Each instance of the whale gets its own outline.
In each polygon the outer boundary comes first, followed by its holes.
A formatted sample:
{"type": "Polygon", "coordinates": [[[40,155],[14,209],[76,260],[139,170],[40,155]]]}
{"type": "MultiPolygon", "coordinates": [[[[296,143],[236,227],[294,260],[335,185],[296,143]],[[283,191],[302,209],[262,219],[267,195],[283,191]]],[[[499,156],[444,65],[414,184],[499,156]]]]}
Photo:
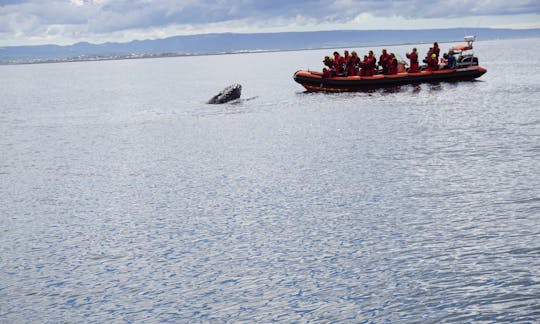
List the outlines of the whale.
{"type": "Polygon", "coordinates": [[[225,88],[220,92],[211,98],[207,103],[210,104],[222,104],[240,98],[242,86],[241,85],[236,83],[229,86],[225,88]]]}

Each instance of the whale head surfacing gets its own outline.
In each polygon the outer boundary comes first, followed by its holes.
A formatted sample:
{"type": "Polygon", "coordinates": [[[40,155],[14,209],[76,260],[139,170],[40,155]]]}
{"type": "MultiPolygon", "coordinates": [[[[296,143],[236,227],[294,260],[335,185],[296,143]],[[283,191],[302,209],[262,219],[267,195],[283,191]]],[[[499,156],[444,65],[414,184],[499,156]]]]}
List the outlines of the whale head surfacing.
{"type": "Polygon", "coordinates": [[[224,89],[219,93],[210,99],[207,103],[210,104],[220,104],[224,103],[240,98],[242,86],[239,84],[232,84],[224,89]]]}

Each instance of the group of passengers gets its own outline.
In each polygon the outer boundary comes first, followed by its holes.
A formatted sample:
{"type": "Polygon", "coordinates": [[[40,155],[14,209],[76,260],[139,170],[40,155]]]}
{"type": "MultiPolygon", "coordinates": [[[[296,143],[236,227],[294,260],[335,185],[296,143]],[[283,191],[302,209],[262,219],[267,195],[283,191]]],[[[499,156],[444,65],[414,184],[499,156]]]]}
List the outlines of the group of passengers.
{"type": "MultiPolygon", "coordinates": [[[[388,53],[386,49],[383,49],[377,64],[373,51],[369,51],[368,55],[364,55],[362,60],[357,53],[353,50],[349,56],[349,51],[345,50],[342,57],[336,50],[331,57],[326,55],[322,63],[326,66],[323,69],[323,77],[346,76],[372,76],[376,74],[393,75],[399,72],[418,73],[421,69],[419,62],[419,52],[414,47],[411,53],[406,53],[406,57],[410,60],[410,65],[408,69],[405,69],[403,64],[400,64],[394,53],[388,53]]],[[[425,71],[435,71],[439,69],[439,57],[440,49],[436,41],[428,52],[423,62],[426,63],[425,71]]],[[[443,55],[444,68],[451,69],[455,67],[455,58],[452,51],[443,55]]]]}

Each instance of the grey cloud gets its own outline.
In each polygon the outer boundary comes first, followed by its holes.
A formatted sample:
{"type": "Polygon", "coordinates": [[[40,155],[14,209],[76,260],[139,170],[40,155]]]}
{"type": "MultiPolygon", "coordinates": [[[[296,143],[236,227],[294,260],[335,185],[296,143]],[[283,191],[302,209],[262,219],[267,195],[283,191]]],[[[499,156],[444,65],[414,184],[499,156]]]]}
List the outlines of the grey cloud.
{"type": "Polygon", "coordinates": [[[326,23],[344,23],[361,14],[367,13],[380,17],[400,16],[413,19],[422,18],[452,18],[464,16],[499,15],[540,13],[540,0],[514,0],[510,3],[506,0],[449,0],[443,1],[397,0],[305,0],[301,1],[279,0],[268,1],[248,0],[185,0],[181,1],[173,0],[54,0],[50,1],[34,0],[15,1],[11,0],[3,0],[0,4],[0,31],[4,36],[15,33],[33,35],[48,30],[64,30],[76,33],[94,33],[103,34],[128,30],[165,27],[173,24],[184,25],[194,25],[235,20],[258,21],[268,25],[275,21],[283,22],[299,16],[306,17],[310,22],[326,23]]]}

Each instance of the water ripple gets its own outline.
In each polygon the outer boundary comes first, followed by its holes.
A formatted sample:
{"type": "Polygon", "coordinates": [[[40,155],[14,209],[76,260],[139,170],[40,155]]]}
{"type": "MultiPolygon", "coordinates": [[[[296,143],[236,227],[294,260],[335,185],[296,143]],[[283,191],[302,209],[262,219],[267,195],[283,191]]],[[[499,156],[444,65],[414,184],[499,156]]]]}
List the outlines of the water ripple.
{"type": "MultiPolygon", "coordinates": [[[[527,40],[479,42],[478,50],[489,71],[479,82],[426,84],[360,93],[330,95],[305,93],[291,81],[291,72],[309,61],[319,62],[325,51],[312,51],[181,58],[1,67],[12,82],[1,88],[0,123],[0,322],[289,322],[375,323],[382,322],[538,322],[540,318],[540,224],[538,220],[540,197],[538,129],[539,73],[527,73],[539,64],[502,64],[512,57],[524,57],[531,50],[527,40]],[[241,80],[247,101],[219,106],[203,104],[210,95],[230,82],[230,75],[241,80]],[[513,48],[513,54],[501,53],[501,47],[513,48]],[[207,71],[224,71],[210,79],[207,71]],[[188,79],[181,70],[194,72],[188,79]],[[80,79],[70,78],[75,69],[80,79]],[[238,63],[249,68],[238,71],[238,63]]],[[[409,49],[398,46],[392,51],[403,52],[409,49]]]]}

